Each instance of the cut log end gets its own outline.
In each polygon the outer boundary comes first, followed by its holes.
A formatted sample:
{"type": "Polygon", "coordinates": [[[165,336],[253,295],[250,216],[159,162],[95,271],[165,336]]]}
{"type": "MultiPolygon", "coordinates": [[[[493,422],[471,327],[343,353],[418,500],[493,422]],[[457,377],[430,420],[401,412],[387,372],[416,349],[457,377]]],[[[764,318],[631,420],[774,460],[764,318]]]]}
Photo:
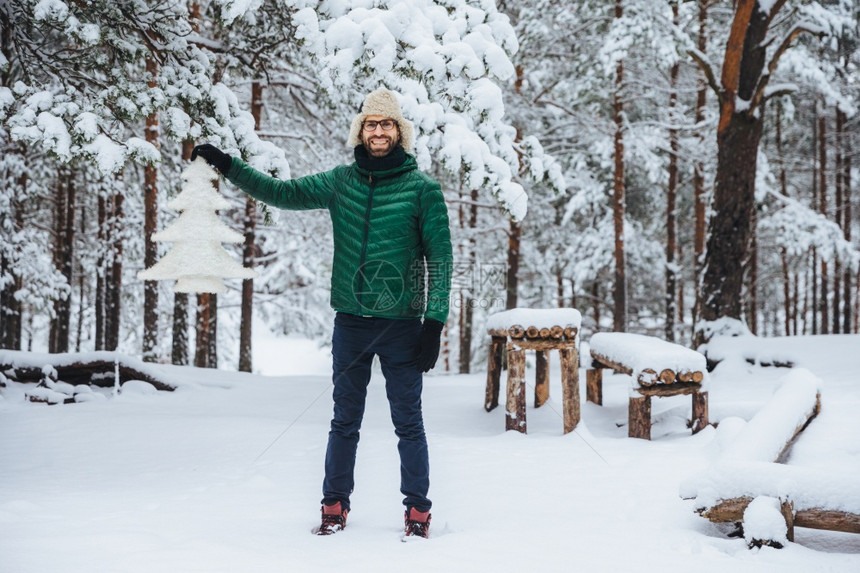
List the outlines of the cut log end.
{"type": "Polygon", "coordinates": [[[676,374],[674,370],[666,368],[668,369],[662,369],[659,375],[659,380],[664,384],[670,384],[674,383],[676,378],[676,374]]]}
{"type": "Polygon", "coordinates": [[[655,385],[659,380],[659,378],[656,371],[649,368],[641,370],[637,377],[637,381],[640,386],[644,386],[649,387],[655,385]]]}
{"type": "Polygon", "coordinates": [[[513,325],[509,327],[491,328],[486,331],[492,337],[501,337],[513,339],[546,340],[575,340],[578,330],[572,327],[565,328],[559,325],[555,325],[548,327],[513,325]]]}
{"type": "Polygon", "coordinates": [[[516,339],[519,338],[523,338],[526,334],[526,330],[523,326],[519,325],[513,325],[508,328],[508,335],[512,338],[516,339]]]}

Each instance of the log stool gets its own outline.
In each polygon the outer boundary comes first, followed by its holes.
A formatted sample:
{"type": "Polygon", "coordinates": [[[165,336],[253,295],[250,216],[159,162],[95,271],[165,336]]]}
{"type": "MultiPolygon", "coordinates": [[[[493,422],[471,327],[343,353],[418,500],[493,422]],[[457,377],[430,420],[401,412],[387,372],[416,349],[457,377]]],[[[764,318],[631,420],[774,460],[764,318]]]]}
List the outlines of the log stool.
{"type": "Polygon", "coordinates": [[[657,396],[692,395],[692,432],[696,433],[708,425],[708,394],[706,390],[706,360],[703,355],[693,350],[654,337],[625,333],[596,333],[590,339],[591,367],[586,372],[586,400],[602,406],[602,371],[607,368],[633,377],[628,409],[628,437],[650,440],[651,426],[651,398],[657,396]]]}
{"type": "Polygon", "coordinates": [[[503,353],[507,348],[508,356],[508,367],[506,413],[506,429],[526,433],[525,350],[534,350],[536,354],[535,407],[543,405],[549,397],[549,351],[558,350],[560,355],[564,428],[564,434],[573,431],[580,419],[578,359],[576,341],[581,322],[581,314],[575,309],[534,309],[518,308],[494,314],[488,320],[487,329],[491,339],[489,353],[485,399],[485,409],[488,413],[498,406],[503,353]]]}

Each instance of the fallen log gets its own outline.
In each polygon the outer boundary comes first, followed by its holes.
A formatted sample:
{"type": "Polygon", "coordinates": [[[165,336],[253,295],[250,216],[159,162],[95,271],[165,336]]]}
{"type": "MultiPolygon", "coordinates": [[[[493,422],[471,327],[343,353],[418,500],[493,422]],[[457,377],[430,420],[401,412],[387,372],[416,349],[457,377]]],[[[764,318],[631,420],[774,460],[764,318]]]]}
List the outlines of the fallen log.
{"type": "Polygon", "coordinates": [[[807,371],[799,370],[792,373],[769,401],[737,434],[714,465],[707,471],[681,484],[681,498],[698,500],[697,513],[713,522],[742,522],[747,508],[754,498],[765,496],[782,500],[782,511],[789,533],[796,527],[801,527],[860,534],[860,502],[848,493],[856,490],[856,476],[844,475],[825,470],[790,466],[779,463],[797,437],[821,411],[821,404],[819,388],[821,381],[807,371]],[[834,496],[832,492],[846,492],[845,496],[834,496]]]}
{"type": "MultiPolygon", "coordinates": [[[[839,510],[832,510],[816,507],[815,508],[799,509],[794,510],[794,526],[815,529],[836,531],[860,534],[860,514],[839,510]]],[[[743,521],[744,512],[753,498],[749,496],[740,497],[722,500],[714,506],[697,509],[698,513],[713,523],[734,522],[743,521]]]]}
{"type": "Polygon", "coordinates": [[[83,384],[101,387],[112,387],[117,381],[121,384],[130,380],[140,380],[152,384],[157,390],[172,391],[176,389],[176,385],[151,372],[147,372],[147,367],[143,363],[137,364],[135,360],[119,354],[107,352],[90,359],[75,359],[79,355],[69,354],[34,354],[15,351],[1,351],[0,356],[0,369],[9,380],[26,383],[38,383],[47,378],[75,385],[83,384]]]}

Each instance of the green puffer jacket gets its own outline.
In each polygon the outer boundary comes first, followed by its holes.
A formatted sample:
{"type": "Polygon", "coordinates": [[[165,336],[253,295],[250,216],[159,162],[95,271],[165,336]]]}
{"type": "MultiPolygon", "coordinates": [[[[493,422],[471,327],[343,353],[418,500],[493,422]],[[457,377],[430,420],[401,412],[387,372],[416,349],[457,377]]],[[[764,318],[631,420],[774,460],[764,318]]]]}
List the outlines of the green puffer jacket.
{"type": "Polygon", "coordinates": [[[255,170],[234,156],[227,179],[253,197],[277,208],[293,210],[328,209],[333,223],[334,247],[331,284],[331,306],[336,310],[356,315],[390,318],[429,318],[445,323],[448,315],[452,260],[452,253],[447,208],[438,182],[418,170],[414,156],[406,154],[406,160],[401,166],[385,171],[369,172],[354,164],[339,166],[332,170],[291,180],[279,180],[255,170]]]}

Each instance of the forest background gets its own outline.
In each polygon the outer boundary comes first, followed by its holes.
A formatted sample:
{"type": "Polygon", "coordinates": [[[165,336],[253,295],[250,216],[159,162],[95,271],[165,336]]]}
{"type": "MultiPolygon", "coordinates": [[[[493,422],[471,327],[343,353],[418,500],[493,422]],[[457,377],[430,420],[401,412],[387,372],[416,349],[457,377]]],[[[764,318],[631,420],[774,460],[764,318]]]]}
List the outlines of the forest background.
{"type": "Polygon", "coordinates": [[[346,144],[349,123],[366,93],[382,85],[402,93],[403,113],[416,124],[418,164],[441,182],[449,207],[455,251],[452,307],[440,364],[444,370],[466,372],[485,361],[483,323],[488,314],[512,307],[576,307],[583,313],[583,332],[630,330],[695,346],[715,332],[749,330],[761,336],[858,332],[860,265],[857,182],[858,3],[852,0],[807,1],[765,0],[402,1],[224,0],[199,1],[149,0],[1,0],[0,5],[0,348],[58,351],[118,350],[154,361],[252,371],[252,325],[326,341],[333,321],[328,302],[331,227],[326,212],[272,212],[225,184],[220,190],[235,207],[220,214],[246,240],[231,252],[261,277],[231,284],[224,294],[174,294],[170,284],[137,279],[171,247],[151,237],[177,217],[165,204],[181,190],[180,176],[196,143],[211,142],[277,177],[298,177],[353,160],[346,144]]]}

